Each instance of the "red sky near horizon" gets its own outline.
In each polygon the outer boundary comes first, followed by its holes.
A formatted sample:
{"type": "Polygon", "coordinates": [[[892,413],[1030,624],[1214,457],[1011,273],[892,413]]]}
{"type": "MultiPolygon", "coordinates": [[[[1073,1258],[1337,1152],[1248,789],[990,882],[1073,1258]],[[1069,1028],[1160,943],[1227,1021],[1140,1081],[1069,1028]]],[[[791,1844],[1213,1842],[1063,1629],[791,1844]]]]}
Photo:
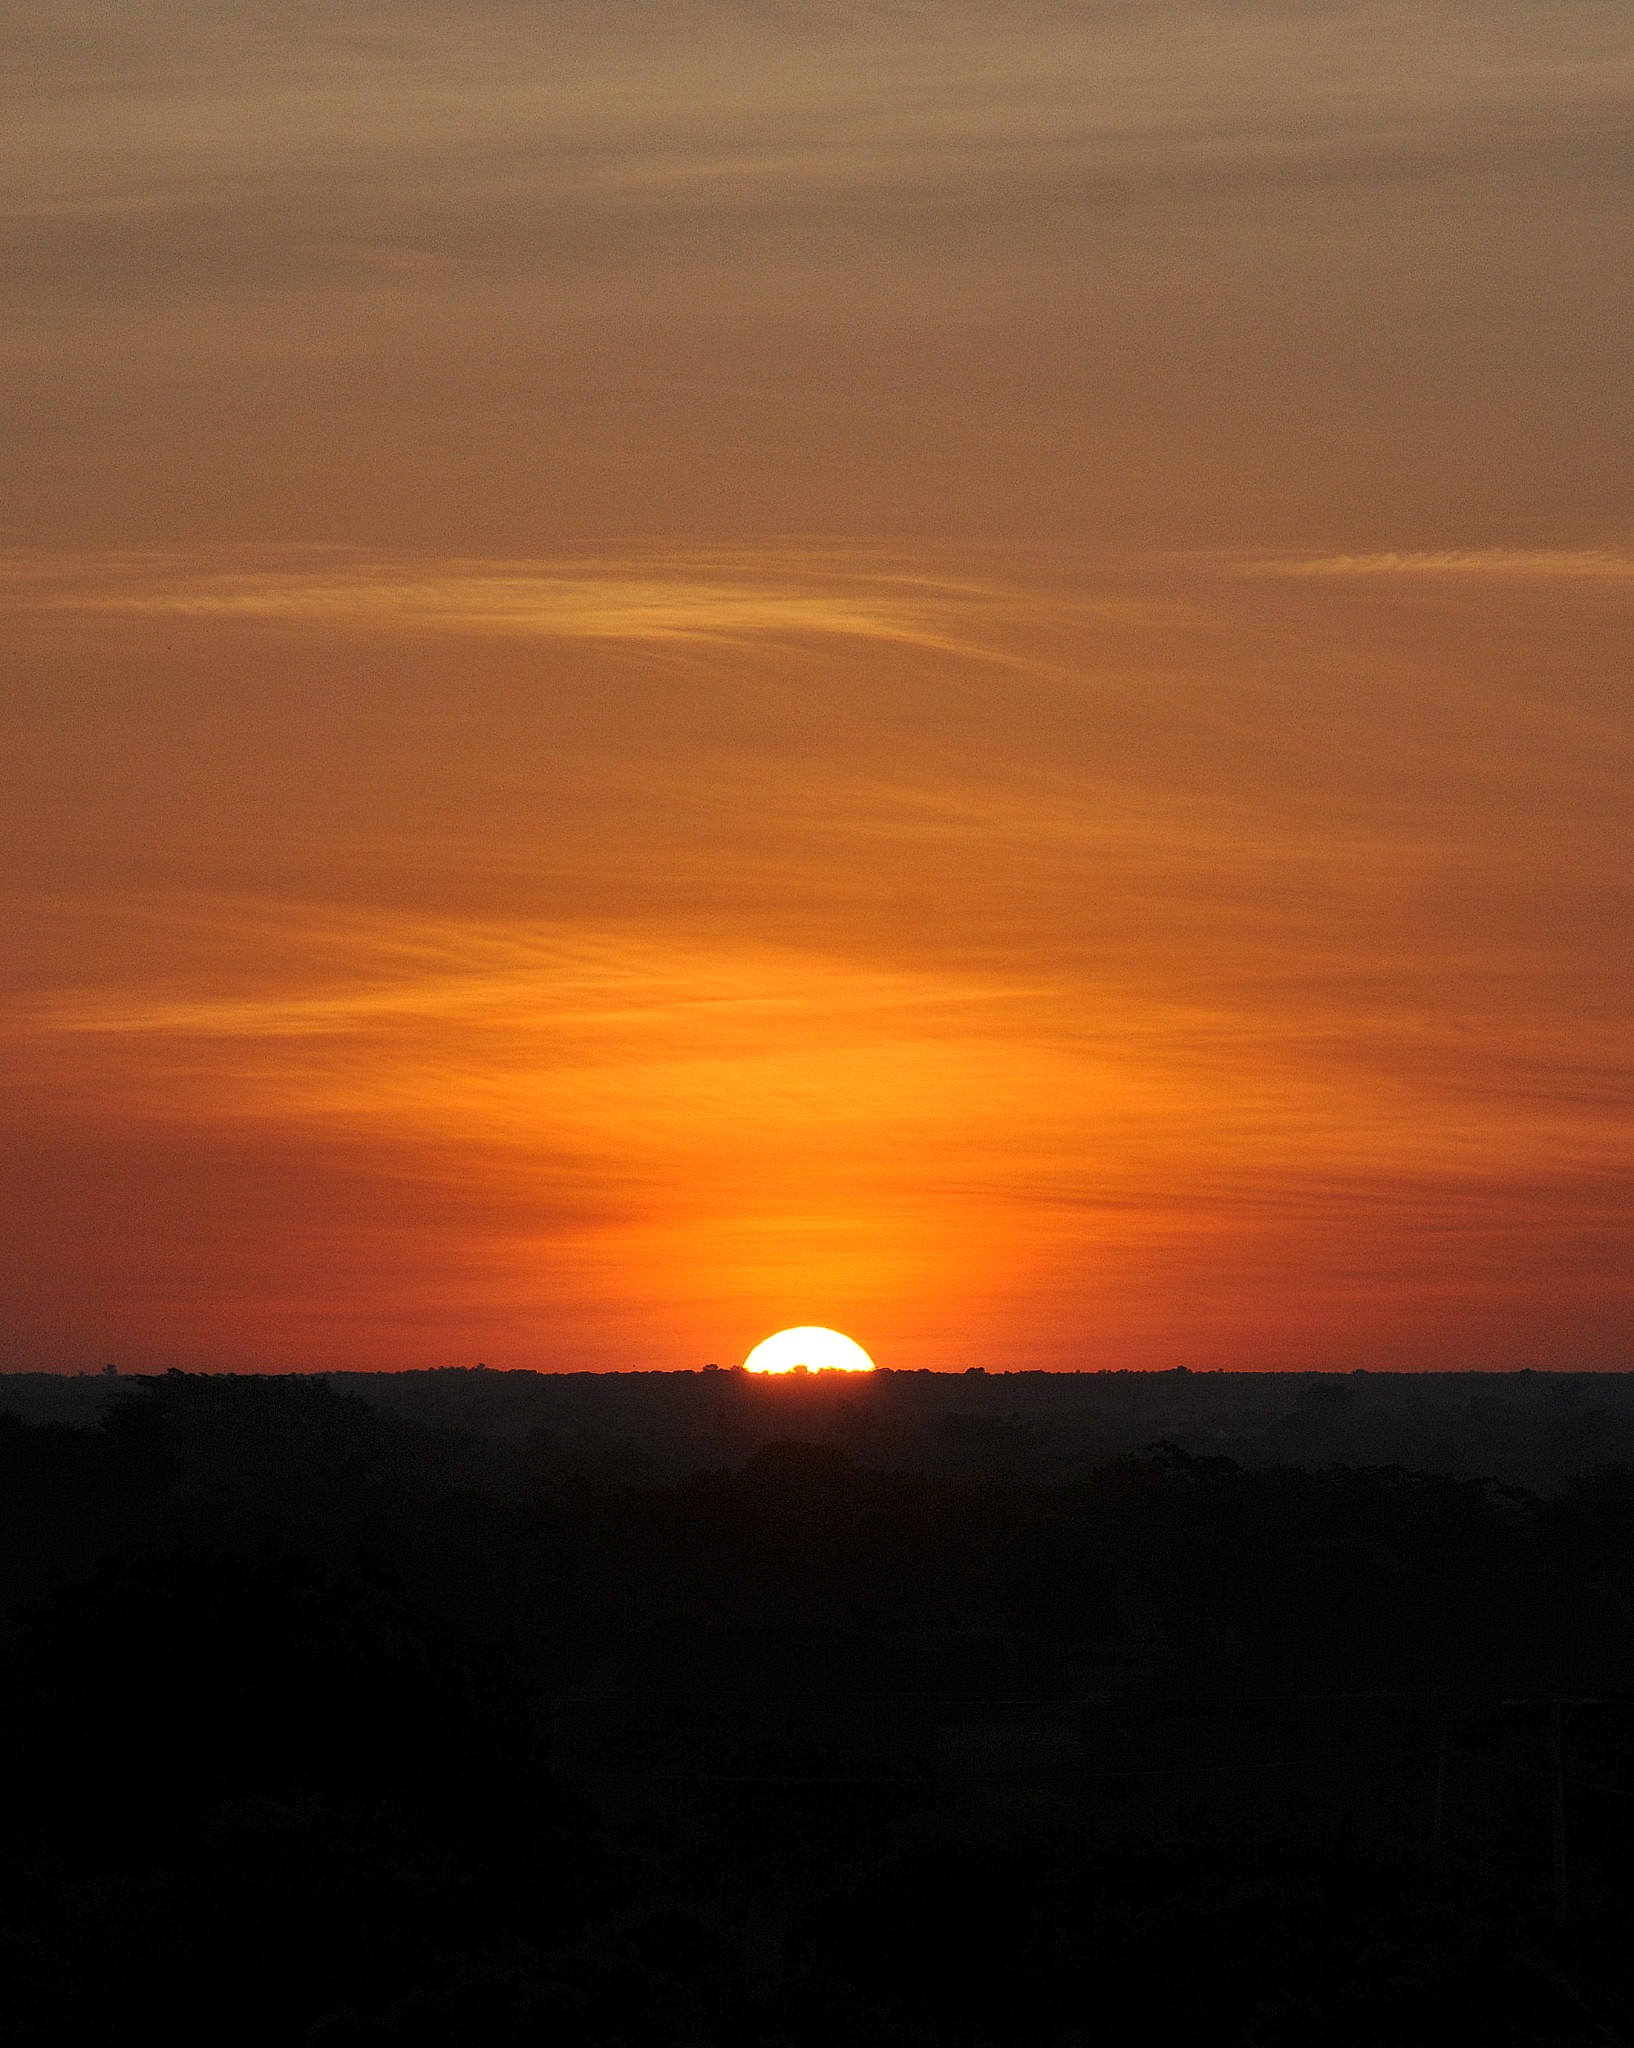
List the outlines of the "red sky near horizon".
{"type": "Polygon", "coordinates": [[[784,1324],[838,1326],[896,1367],[1603,1367],[1631,1365],[1634,432],[1626,394],[1634,254],[1634,22],[1611,0],[1336,5],[590,4],[19,0],[2,29],[0,681],[6,703],[0,1367],[682,1366],[732,1361],[784,1324]]]}

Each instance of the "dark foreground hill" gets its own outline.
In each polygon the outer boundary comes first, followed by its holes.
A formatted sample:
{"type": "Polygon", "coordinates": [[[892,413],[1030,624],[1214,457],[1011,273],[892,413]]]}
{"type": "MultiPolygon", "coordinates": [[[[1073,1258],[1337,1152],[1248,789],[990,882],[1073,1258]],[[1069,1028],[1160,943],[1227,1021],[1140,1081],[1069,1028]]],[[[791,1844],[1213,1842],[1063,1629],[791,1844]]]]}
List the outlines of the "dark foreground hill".
{"type": "MultiPolygon", "coordinates": [[[[0,1421],[0,1594],[8,1611],[0,1689],[9,1801],[0,1851],[0,2039],[114,2045],[158,2027],[174,2042],[548,2043],[713,2048],[1049,2048],[1158,2036],[1244,2044],[1616,2043],[1634,2039],[1634,1474],[1609,1467],[1548,1493],[1386,1463],[1249,1463],[1167,1442],[1058,1477],[957,1440],[915,1469],[864,1453],[854,1389],[742,1387],[734,1375],[699,1375],[675,1401],[710,1402],[724,1441],[779,1414],[786,1436],[682,1477],[631,1479],[536,1431],[434,1427],[316,1379],[171,1376],[117,1385],[90,1425],[0,1421]]],[[[487,1375],[429,1382],[488,1397],[487,1375]]]]}

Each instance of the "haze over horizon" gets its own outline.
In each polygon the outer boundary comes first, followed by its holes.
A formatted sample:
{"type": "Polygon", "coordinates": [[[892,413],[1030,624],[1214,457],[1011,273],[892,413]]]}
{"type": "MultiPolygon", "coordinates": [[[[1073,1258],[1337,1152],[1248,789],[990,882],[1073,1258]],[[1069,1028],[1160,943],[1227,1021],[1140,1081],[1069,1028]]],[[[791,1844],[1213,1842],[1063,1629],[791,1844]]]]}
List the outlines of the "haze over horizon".
{"type": "Polygon", "coordinates": [[[694,1367],[806,1322],[846,1331],[884,1367],[1617,1368],[1631,1360],[1631,616],[1634,21],[1612,0],[822,4],[345,0],[328,7],[18,0],[0,30],[0,378],[5,956],[0,1363],[11,1368],[694,1367]]]}

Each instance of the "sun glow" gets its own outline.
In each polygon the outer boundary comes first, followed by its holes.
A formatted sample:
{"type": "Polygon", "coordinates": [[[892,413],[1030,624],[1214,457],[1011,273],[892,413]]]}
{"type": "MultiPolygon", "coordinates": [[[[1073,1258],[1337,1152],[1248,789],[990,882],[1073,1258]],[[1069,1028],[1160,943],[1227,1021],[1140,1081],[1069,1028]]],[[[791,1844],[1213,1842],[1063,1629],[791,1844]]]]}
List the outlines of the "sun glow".
{"type": "Polygon", "coordinates": [[[863,1348],[841,1333],[818,1326],[803,1326],[783,1330],[753,1347],[745,1362],[748,1371],[764,1373],[786,1373],[802,1367],[811,1370],[874,1371],[874,1362],[863,1348]]]}

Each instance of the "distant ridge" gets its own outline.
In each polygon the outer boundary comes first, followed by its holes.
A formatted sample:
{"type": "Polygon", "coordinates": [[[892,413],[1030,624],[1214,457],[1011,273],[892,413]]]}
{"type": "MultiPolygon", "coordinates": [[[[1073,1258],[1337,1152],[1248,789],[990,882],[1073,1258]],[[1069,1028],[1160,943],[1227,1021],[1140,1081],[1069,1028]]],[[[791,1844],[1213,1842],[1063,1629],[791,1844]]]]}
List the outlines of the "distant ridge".
{"type": "MultiPolygon", "coordinates": [[[[1056,1482],[1074,1479],[1161,1440],[1193,1455],[1225,1456],[1247,1465],[1395,1465],[1548,1490],[1600,1465],[1634,1465],[1634,1373],[1476,1372],[988,1372],[981,1369],[794,1376],[768,1381],[732,1368],[597,1374],[477,1367],[245,1377],[272,1380],[311,1376],[405,1420],[510,1447],[539,1470],[617,1483],[652,1483],[740,1464],[773,1441],[795,1439],[836,1444],[861,1463],[947,1476],[1056,1482]]],[[[0,1411],[34,1423],[91,1428],[135,1378],[105,1371],[86,1374],[0,1372],[0,1411]]]]}

